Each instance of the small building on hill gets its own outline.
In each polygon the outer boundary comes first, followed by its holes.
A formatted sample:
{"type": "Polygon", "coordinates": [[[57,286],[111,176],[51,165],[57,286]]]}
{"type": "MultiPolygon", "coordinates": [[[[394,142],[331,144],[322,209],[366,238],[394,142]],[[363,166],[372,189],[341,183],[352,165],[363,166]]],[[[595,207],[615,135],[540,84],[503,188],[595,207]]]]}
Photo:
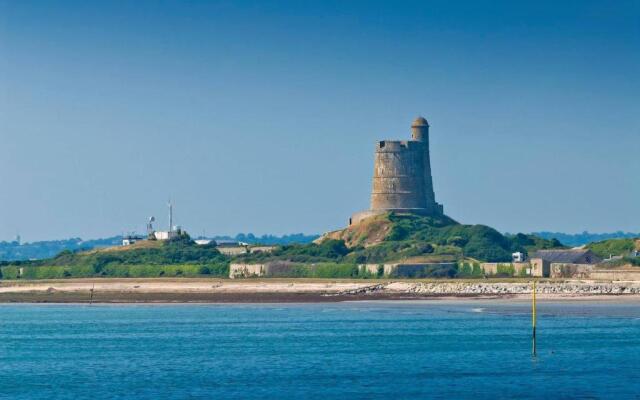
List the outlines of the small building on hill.
{"type": "Polygon", "coordinates": [[[556,249],[552,250],[539,250],[532,254],[530,258],[532,276],[547,277],[551,276],[551,264],[570,265],[594,265],[602,262],[602,259],[595,254],[591,250],[585,249],[556,249]]]}
{"type": "Polygon", "coordinates": [[[129,246],[134,244],[139,241],[143,240],[143,238],[139,236],[133,235],[127,235],[122,238],[122,246],[129,246]]]}

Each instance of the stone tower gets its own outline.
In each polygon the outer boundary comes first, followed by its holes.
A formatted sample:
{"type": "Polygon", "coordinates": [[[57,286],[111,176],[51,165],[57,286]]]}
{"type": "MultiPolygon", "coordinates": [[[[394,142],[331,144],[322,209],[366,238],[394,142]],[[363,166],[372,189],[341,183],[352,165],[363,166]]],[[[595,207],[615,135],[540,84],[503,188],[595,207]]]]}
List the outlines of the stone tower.
{"type": "Polygon", "coordinates": [[[443,215],[443,207],[435,201],[430,164],[429,145],[429,125],[426,119],[418,117],[411,126],[412,140],[406,141],[395,141],[389,140],[379,141],[376,145],[370,210],[354,214],[350,220],[350,224],[355,224],[365,218],[390,211],[401,212],[409,212],[427,215],[443,215]]]}

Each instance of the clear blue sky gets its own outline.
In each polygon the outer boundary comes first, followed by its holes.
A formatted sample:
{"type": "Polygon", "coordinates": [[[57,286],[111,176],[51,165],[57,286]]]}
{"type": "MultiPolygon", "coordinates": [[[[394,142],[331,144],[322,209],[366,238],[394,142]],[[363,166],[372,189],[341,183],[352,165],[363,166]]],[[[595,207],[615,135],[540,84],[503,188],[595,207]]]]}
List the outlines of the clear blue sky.
{"type": "Polygon", "coordinates": [[[176,201],[176,221],[194,234],[254,233],[321,232],[343,227],[352,212],[368,208],[374,144],[377,139],[408,138],[411,119],[423,114],[431,123],[432,159],[436,196],[449,215],[462,222],[487,224],[503,231],[640,231],[640,2],[476,1],[224,2],[206,1],[0,1],[0,239],[10,239],[19,231],[26,240],[105,236],[142,228],[147,217],[154,214],[165,225],[167,198],[176,201]]]}

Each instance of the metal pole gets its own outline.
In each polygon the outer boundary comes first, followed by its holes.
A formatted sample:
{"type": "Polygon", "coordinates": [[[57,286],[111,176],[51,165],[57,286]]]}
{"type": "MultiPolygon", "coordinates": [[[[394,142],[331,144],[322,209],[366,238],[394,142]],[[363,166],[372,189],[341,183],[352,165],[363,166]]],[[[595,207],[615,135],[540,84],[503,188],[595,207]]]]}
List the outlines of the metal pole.
{"type": "Polygon", "coordinates": [[[532,298],[532,354],[535,358],[536,354],[536,282],[534,279],[533,283],[532,298]]]}

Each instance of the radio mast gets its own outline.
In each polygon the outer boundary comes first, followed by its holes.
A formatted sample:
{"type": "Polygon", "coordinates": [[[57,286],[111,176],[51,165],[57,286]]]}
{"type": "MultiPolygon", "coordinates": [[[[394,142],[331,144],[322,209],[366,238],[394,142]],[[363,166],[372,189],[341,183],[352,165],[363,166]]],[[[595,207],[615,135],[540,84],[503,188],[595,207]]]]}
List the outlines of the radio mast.
{"type": "Polygon", "coordinates": [[[168,231],[171,232],[173,232],[173,210],[171,201],[170,199],[168,203],[169,213],[169,227],[168,231]]]}

